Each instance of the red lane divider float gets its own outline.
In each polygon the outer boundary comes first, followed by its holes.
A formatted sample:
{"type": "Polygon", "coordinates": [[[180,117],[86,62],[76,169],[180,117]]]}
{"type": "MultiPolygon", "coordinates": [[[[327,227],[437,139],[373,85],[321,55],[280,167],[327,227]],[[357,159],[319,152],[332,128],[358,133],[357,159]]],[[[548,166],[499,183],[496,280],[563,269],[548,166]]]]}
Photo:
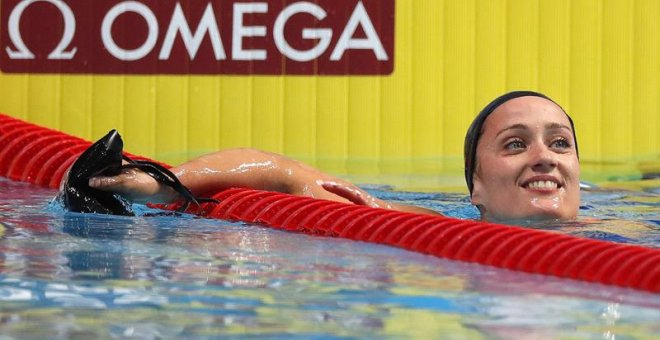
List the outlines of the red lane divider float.
{"type": "MultiPolygon", "coordinates": [[[[477,263],[514,270],[632,288],[658,293],[660,289],[660,249],[651,248],[587,239],[556,233],[511,226],[435,216],[406,213],[264,191],[234,188],[211,195],[221,203],[204,203],[197,207],[189,207],[188,212],[206,217],[250,222],[285,230],[385,244],[448,259],[477,263]]],[[[54,130],[43,128],[0,114],[0,176],[57,189],[65,170],[90,143],[54,130]]],[[[177,205],[168,205],[161,208],[176,209],[177,205]]]]}

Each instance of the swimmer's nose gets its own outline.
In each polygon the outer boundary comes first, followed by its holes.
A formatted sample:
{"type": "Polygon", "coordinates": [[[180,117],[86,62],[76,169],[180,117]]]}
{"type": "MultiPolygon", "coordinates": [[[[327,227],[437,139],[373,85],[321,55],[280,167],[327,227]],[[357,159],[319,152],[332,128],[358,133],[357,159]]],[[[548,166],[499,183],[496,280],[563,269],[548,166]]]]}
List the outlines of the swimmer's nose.
{"type": "Polygon", "coordinates": [[[545,145],[539,145],[534,147],[530,150],[531,158],[532,169],[539,171],[547,171],[552,169],[558,166],[558,162],[556,153],[551,150],[545,145]]]}

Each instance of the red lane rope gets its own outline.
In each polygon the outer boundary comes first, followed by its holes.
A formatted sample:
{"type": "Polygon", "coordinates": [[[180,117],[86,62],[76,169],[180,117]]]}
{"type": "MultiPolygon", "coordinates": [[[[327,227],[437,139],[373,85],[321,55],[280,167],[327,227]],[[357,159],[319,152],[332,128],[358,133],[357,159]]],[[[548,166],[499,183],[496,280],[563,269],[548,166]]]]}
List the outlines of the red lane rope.
{"type": "MultiPolygon", "coordinates": [[[[222,191],[211,196],[221,203],[204,203],[197,207],[190,207],[188,212],[211,218],[235,220],[265,225],[278,229],[385,244],[448,259],[472,262],[519,271],[626,287],[660,293],[660,249],[587,239],[545,231],[436,216],[414,214],[257,190],[235,188],[222,191]]],[[[52,188],[58,187],[65,171],[90,143],[57,131],[40,127],[0,114],[0,176],[52,188]]],[[[162,208],[174,209],[177,205],[169,205],[162,208]]]]}

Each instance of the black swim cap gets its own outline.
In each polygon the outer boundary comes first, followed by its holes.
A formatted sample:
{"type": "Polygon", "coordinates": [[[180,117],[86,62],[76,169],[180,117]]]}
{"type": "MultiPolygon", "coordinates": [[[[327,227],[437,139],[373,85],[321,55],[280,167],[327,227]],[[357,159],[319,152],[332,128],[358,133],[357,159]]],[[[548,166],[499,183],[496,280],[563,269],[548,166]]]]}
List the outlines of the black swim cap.
{"type": "Polygon", "coordinates": [[[559,106],[566,115],[570,123],[575,143],[576,155],[578,151],[577,140],[573,121],[563,108],[550,98],[540,93],[532,91],[514,91],[505,94],[495,99],[486,106],[482,110],[473,121],[468,130],[465,138],[464,147],[464,158],[465,168],[464,170],[466,182],[471,196],[473,189],[473,176],[476,164],[476,152],[479,139],[482,133],[483,125],[490,114],[498,107],[509,100],[520,97],[529,96],[541,97],[550,101],[559,106]]]}

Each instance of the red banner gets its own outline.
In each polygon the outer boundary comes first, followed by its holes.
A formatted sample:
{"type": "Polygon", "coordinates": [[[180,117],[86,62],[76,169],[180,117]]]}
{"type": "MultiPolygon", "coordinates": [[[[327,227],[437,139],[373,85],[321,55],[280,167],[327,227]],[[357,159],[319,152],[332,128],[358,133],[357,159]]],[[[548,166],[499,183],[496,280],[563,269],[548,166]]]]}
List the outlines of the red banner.
{"type": "Polygon", "coordinates": [[[282,0],[273,1],[243,0],[150,0],[128,1],[106,0],[1,0],[0,70],[7,73],[158,74],[176,74],[351,75],[386,75],[392,73],[394,57],[394,0],[318,0],[304,1],[282,0]]]}

